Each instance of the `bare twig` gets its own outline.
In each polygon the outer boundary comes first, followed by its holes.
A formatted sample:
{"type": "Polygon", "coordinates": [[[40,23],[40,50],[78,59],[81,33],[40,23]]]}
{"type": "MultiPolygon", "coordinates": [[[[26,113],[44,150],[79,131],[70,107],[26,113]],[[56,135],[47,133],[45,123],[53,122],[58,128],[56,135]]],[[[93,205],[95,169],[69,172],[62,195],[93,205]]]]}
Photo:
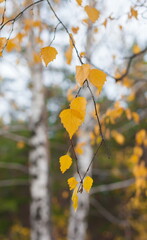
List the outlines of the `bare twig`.
{"type": "Polygon", "coordinates": [[[28,168],[27,167],[22,165],[23,164],[11,163],[0,162],[0,168],[8,169],[19,170],[25,173],[28,173],[28,168]]]}
{"type": "Polygon", "coordinates": [[[0,136],[4,136],[3,137],[19,142],[18,141],[26,142],[25,143],[29,145],[29,141],[28,138],[22,136],[12,133],[9,132],[4,130],[0,130],[0,136]]]}
{"type": "Polygon", "coordinates": [[[119,225],[119,226],[124,227],[128,226],[128,221],[124,220],[121,220],[116,217],[105,208],[96,200],[93,198],[91,198],[90,201],[91,205],[93,205],[101,215],[105,218],[110,222],[114,224],[119,225]]]}
{"type": "Polygon", "coordinates": [[[90,194],[94,194],[100,192],[110,191],[117,190],[124,188],[126,188],[134,184],[135,180],[136,179],[131,178],[131,179],[126,180],[114,183],[102,185],[95,187],[92,188],[90,194]]]}
{"type": "Polygon", "coordinates": [[[29,181],[27,180],[16,179],[12,179],[10,180],[0,180],[0,187],[5,187],[18,186],[22,186],[30,184],[29,183],[29,181]]]}

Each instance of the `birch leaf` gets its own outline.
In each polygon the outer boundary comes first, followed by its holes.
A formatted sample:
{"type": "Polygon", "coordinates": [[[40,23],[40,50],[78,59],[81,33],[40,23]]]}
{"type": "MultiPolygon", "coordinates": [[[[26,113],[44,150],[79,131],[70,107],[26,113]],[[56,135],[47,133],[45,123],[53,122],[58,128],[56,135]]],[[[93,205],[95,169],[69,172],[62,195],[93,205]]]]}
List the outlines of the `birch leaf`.
{"type": "Polygon", "coordinates": [[[1,37],[0,40],[0,56],[2,56],[2,51],[6,43],[6,39],[7,40],[5,37],[1,37]]]}
{"type": "Polygon", "coordinates": [[[84,10],[85,10],[90,20],[94,23],[99,17],[100,13],[97,9],[87,5],[88,6],[85,6],[84,10]]]}
{"type": "Polygon", "coordinates": [[[101,92],[103,86],[106,80],[106,76],[107,76],[103,71],[96,69],[91,69],[88,77],[89,80],[94,86],[98,88],[99,92],[101,92]]]}
{"type": "Polygon", "coordinates": [[[86,110],[86,99],[83,97],[77,97],[72,101],[70,105],[70,109],[66,109],[61,112],[59,116],[63,125],[68,133],[70,138],[71,139],[74,134],[78,129],[83,122],[84,122],[86,110]]]}
{"type": "Polygon", "coordinates": [[[76,0],[77,4],[81,6],[82,4],[82,0],[76,0]]]}
{"type": "Polygon", "coordinates": [[[76,177],[72,177],[67,180],[69,187],[70,190],[75,189],[78,183],[78,181],[74,178],[76,177]]]}
{"type": "Polygon", "coordinates": [[[67,169],[69,169],[72,163],[72,158],[68,155],[65,155],[61,156],[59,160],[60,164],[60,169],[63,174],[67,169]]]}
{"type": "Polygon", "coordinates": [[[89,192],[91,188],[93,183],[93,179],[91,177],[87,176],[87,178],[86,176],[83,182],[83,188],[88,192],[89,192]]]}
{"type": "Polygon", "coordinates": [[[49,47],[45,47],[41,49],[41,57],[45,63],[45,64],[47,68],[48,63],[54,60],[55,59],[57,54],[58,54],[57,50],[53,47],[47,46],[49,47]]]}
{"type": "Polygon", "coordinates": [[[0,3],[4,2],[4,0],[0,0],[0,3]]]}
{"type": "Polygon", "coordinates": [[[78,188],[76,187],[73,192],[72,197],[73,207],[75,211],[77,210],[78,206],[78,192],[77,194],[78,188]]]}
{"type": "Polygon", "coordinates": [[[88,64],[84,64],[81,66],[76,66],[76,79],[77,81],[80,85],[81,87],[83,84],[83,83],[88,77],[90,69],[90,65],[88,64]]]}

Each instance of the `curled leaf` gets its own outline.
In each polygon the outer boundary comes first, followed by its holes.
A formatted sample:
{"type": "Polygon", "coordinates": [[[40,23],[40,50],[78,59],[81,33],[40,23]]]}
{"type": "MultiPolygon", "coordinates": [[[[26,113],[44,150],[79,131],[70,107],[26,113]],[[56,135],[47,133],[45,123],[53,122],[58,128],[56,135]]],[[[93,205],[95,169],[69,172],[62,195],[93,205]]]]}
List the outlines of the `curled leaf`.
{"type": "Polygon", "coordinates": [[[73,207],[75,211],[77,210],[78,206],[78,188],[76,187],[73,192],[72,197],[73,207]]]}

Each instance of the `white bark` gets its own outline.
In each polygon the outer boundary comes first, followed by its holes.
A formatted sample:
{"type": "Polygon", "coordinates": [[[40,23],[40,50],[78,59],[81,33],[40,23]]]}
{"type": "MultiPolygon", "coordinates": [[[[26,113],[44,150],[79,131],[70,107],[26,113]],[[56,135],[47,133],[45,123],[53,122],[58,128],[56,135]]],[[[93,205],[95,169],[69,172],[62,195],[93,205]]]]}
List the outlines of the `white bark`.
{"type": "Polygon", "coordinates": [[[32,92],[32,110],[31,114],[30,127],[32,131],[32,137],[30,143],[32,148],[30,153],[29,164],[30,183],[31,203],[30,208],[31,230],[31,240],[49,240],[51,239],[49,226],[50,216],[49,188],[49,159],[47,127],[47,120],[45,103],[44,88],[42,80],[43,79],[42,72],[42,68],[39,64],[31,68],[32,92]]]}
{"type": "MultiPolygon", "coordinates": [[[[89,194],[84,191],[82,193],[78,193],[79,198],[79,202],[77,211],[75,212],[72,206],[71,206],[69,222],[68,229],[68,240],[84,240],[86,235],[87,225],[87,217],[89,210],[89,194]]],[[[84,142],[85,144],[83,148],[84,152],[83,154],[78,156],[78,164],[80,171],[81,175],[83,176],[87,169],[91,161],[93,155],[93,151],[92,147],[90,143],[90,138],[89,131],[93,124],[91,120],[91,114],[90,114],[93,107],[93,102],[90,100],[87,111],[87,117],[85,122],[81,128],[82,133],[83,134],[79,137],[78,142],[84,142]]],[[[91,176],[91,167],[87,174],[89,176],[91,176]]]]}

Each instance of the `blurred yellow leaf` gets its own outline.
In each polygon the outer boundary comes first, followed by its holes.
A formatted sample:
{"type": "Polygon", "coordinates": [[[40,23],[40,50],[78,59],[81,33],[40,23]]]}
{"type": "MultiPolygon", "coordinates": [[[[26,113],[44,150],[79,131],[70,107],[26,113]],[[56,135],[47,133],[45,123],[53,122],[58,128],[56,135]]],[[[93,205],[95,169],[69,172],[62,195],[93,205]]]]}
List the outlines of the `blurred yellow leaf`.
{"type": "Polygon", "coordinates": [[[60,164],[60,169],[63,174],[67,169],[69,169],[72,163],[72,158],[68,155],[65,155],[61,156],[59,160],[60,164]]]}
{"type": "Polygon", "coordinates": [[[89,80],[94,86],[98,88],[99,92],[101,92],[103,86],[106,80],[106,76],[107,76],[103,71],[96,69],[91,69],[88,77],[89,80]]]}
{"type": "Polygon", "coordinates": [[[88,77],[90,69],[90,65],[88,64],[84,64],[81,66],[76,66],[76,79],[77,81],[80,85],[81,87],[83,84],[83,83],[88,77]]]}
{"type": "Polygon", "coordinates": [[[54,60],[55,59],[57,54],[58,54],[57,50],[53,47],[47,46],[49,47],[45,47],[41,49],[41,57],[45,63],[45,64],[47,68],[48,63],[54,60]]]}
{"type": "Polygon", "coordinates": [[[145,129],[140,130],[138,133],[137,131],[136,138],[136,143],[139,145],[141,145],[146,137],[146,133],[145,129]]]}
{"type": "Polygon", "coordinates": [[[67,131],[69,135],[70,139],[72,138],[73,134],[77,131],[79,127],[83,122],[85,118],[86,108],[86,99],[83,97],[77,97],[72,101],[70,105],[70,109],[66,109],[61,112],[59,116],[63,125],[67,131]]]}
{"type": "Polygon", "coordinates": [[[72,197],[73,207],[75,211],[77,210],[78,206],[78,188],[76,187],[73,192],[72,197]]]}
{"type": "Polygon", "coordinates": [[[79,30],[79,27],[72,27],[72,29],[73,33],[77,34],[79,30]]]}
{"type": "Polygon", "coordinates": [[[134,122],[138,124],[140,120],[140,115],[139,117],[138,113],[134,112],[132,112],[132,117],[134,121],[134,122]]]}
{"type": "Polygon", "coordinates": [[[112,130],[111,133],[112,136],[118,144],[122,145],[125,141],[125,137],[120,133],[115,130],[112,130]]]}
{"type": "Polygon", "coordinates": [[[72,34],[70,34],[70,45],[66,51],[65,53],[66,61],[67,64],[70,64],[72,60],[73,44],[74,40],[72,34]]]}
{"type": "Polygon", "coordinates": [[[17,148],[22,149],[25,147],[25,143],[21,141],[19,142],[17,142],[17,148]]]}
{"type": "Polygon", "coordinates": [[[77,4],[81,6],[82,2],[82,0],[76,0],[77,4]]]}
{"type": "Polygon", "coordinates": [[[83,153],[83,148],[82,148],[85,144],[85,142],[80,142],[82,143],[77,143],[77,145],[75,147],[75,152],[80,155],[84,154],[83,153]]]}
{"type": "Polygon", "coordinates": [[[138,15],[138,11],[133,8],[131,8],[130,11],[130,18],[135,17],[137,20],[138,15]]]}
{"type": "Polygon", "coordinates": [[[76,177],[72,177],[67,180],[69,187],[70,190],[75,189],[78,183],[78,181],[74,178],[76,177]]]}
{"type": "Polygon", "coordinates": [[[2,56],[2,51],[6,43],[7,39],[5,37],[1,37],[0,40],[0,56],[2,56]]]}
{"type": "Polygon", "coordinates": [[[4,2],[4,0],[0,0],[0,3],[4,2]]]}
{"type": "Polygon", "coordinates": [[[134,54],[138,54],[141,50],[141,49],[136,43],[133,47],[133,52],[134,54]]]}
{"type": "Polygon", "coordinates": [[[89,176],[87,176],[84,178],[83,185],[84,189],[88,192],[89,192],[91,188],[93,183],[93,179],[89,176]]]}
{"type": "Polygon", "coordinates": [[[90,20],[94,23],[99,17],[100,13],[97,9],[90,6],[86,5],[84,9],[86,12],[90,20]]]}
{"type": "Polygon", "coordinates": [[[137,146],[135,146],[134,149],[134,154],[140,157],[141,157],[143,153],[143,149],[141,147],[137,146]]]}

